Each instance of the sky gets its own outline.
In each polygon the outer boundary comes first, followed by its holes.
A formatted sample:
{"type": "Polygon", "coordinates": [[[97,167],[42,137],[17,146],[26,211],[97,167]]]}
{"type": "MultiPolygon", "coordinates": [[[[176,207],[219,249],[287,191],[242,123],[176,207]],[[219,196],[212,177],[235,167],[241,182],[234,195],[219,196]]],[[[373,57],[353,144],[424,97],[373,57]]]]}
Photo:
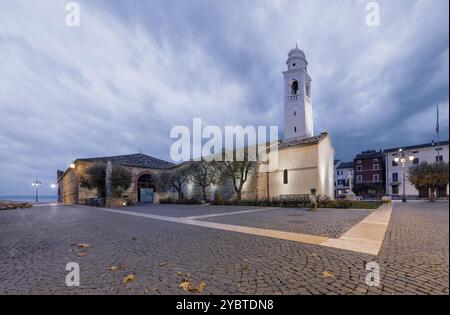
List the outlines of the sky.
{"type": "Polygon", "coordinates": [[[436,105],[441,107],[441,139],[448,140],[449,76],[449,5],[447,0],[379,0],[380,24],[376,28],[366,24],[366,0],[168,0],[150,1],[100,0],[76,1],[80,8],[80,26],[76,27],[66,25],[66,0],[0,0],[0,194],[33,194],[31,181],[38,177],[43,184],[40,192],[52,194],[51,184],[56,182],[56,169],[64,169],[77,158],[126,154],[141,152],[163,159],[170,159],[170,130],[177,125],[191,126],[193,117],[200,117],[205,125],[277,125],[283,128],[283,76],[288,52],[297,44],[307,55],[309,73],[312,78],[312,97],[316,134],[327,129],[333,142],[338,160],[351,160],[359,151],[427,143],[435,139],[436,105]]]}

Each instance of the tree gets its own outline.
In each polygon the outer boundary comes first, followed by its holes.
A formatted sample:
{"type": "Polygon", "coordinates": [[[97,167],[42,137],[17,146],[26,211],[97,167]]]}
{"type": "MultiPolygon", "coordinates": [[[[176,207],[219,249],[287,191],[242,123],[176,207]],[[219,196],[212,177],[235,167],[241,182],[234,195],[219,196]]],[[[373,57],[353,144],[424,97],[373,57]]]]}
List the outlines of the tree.
{"type": "Polygon", "coordinates": [[[162,190],[166,190],[170,187],[172,187],[177,191],[179,200],[184,199],[183,185],[189,180],[190,174],[188,167],[184,166],[179,166],[171,170],[162,171],[158,176],[156,181],[158,189],[162,190]]]}
{"type": "Polygon", "coordinates": [[[218,175],[217,162],[213,161],[210,162],[203,159],[199,161],[195,161],[191,162],[188,168],[189,178],[192,182],[200,187],[202,191],[202,198],[206,203],[208,200],[206,190],[207,188],[218,181],[218,175]]]}
{"type": "Polygon", "coordinates": [[[122,166],[118,165],[113,165],[112,170],[111,178],[112,190],[112,195],[117,198],[120,198],[126,190],[128,190],[131,185],[132,181],[132,174],[130,170],[122,166]]]}
{"type": "Polygon", "coordinates": [[[436,163],[430,164],[426,162],[422,162],[421,164],[414,166],[409,169],[409,180],[415,187],[417,189],[425,188],[428,189],[429,195],[429,201],[434,203],[435,199],[435,191],[437,187],[445,186],[448,184],[449,180],[448,174],[449,170],[449,163],[436,163]]]}
{"type": "Polygon", "coordinates": [[[80,186],[89,190],[97,189],[97,197],[104,197],[106,194],[106,165],[103,163],[95,163],[87,168],[84,176],[80,180],[80,186]]]}
{"type": "MultiPolygon", "coordinates": [[[[96,189],[98,197],[106,197],[106,164],[102,163],[95,163],[87,168],[85,175],[81,178],[80,183],[81,187],[91,190],[96,189]]],[[[130,171],[126,168],[122,166],[118,165],[113,165],[111,177],[112,193],[114,197],[121,197],[123,193],[131,186],[132,179],[132,175],[130,171]]]]}
{"type": "Polygon", "coordinates": [[[219,162],[220,173],[222,181],[231,180],[234,189],[236,194],[237,201],[241,201],[242,197],[242,192],[244,184],[246,183],[248,179],[256,170],[258,165],[256,161],[250,161],[246,152],[243,161],[238,161],[234,157],[233,161],[227,161],[219,162]]]}

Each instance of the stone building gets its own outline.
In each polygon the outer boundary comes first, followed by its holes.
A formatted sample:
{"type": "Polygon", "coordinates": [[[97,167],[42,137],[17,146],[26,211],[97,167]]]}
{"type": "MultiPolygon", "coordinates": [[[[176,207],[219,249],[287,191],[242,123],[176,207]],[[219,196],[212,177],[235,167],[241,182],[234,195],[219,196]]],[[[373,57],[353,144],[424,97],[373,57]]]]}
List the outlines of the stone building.
{"type": "Polygon", "coordinates": [[[96,163],[105,163],[110,162],[114,165],[120,165],[130,170],[133,178],[130,188],[124,194],[124,198],[129,200],[134,203],[145,202],[157,202],[161,196],[165,196],[165,192],[156,195],[156,188],[154,184],[153,176],[164,170],[174,167],[173,163],[165,161],[143,154],[133,154],[117,156],[92,158],[78,159],[73,163],[69,167],[65,172],[61,171],[57,171],[58,191],[58,201],[67,204],[88,204],[90,200],[97,197],[97,190],[89,190],[81,187],[81,179],[85,174],[88,167],[96,163]]]}
{"type": "MultiPolygon", "coordinates": [[[[287,62],[287,70],[283,72],[284,80],[284,115],[285,139],[271,144],[275,149],[268,153],[268,162],[278,161],[275,166],[267,169],[260,163],[255,173],[248,179],[243,188],[242,199],[255,200],[278,198],[294,198],[300,196],[309,196],[313,191],[318,195],[334,198],[334,149],[329,135],[326,131],[314,136],[312,104],[312,80],[307,71],[308,62],[303,51],[296,47],[289,52],[287,62]]],[[[157,202],[163,196],[167,196],[168,192],[156,192],[152,180],[152,176],[164,170],[173,169],[184,166],[177,165],[142,154],[85,159],[78,159],[64,172],[58,171],[59,198],[60,202],[72,204],[82,204],[95,197],[96,192],[81,188],[80,179],[84,174],[88,166],[96,162],[119,164],[130,169],[133,175],[133,183],[125,194],[126,198],[134,202],[157,202]]],[[[219,186],[211,185],[207,193],[211,200],[218,191],[225,198],[234,198],[234,192],[230,185],[225,183],[219,186]]],[[[184,193],[186,197],[199,198],[200,190],[191,181],[184,185],[184,193]]]]}

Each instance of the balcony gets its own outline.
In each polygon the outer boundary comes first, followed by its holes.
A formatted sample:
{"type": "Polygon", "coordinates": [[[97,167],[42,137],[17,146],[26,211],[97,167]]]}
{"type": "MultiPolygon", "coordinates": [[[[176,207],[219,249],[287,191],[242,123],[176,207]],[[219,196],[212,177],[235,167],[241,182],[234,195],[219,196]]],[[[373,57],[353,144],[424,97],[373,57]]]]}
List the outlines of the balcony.
{"type": "Polygon", "coordinates": [[[299,100],[299,95],[292,95],[290,96],[289,97],[289,101],[291,102],[295,102],[299,100]]]}

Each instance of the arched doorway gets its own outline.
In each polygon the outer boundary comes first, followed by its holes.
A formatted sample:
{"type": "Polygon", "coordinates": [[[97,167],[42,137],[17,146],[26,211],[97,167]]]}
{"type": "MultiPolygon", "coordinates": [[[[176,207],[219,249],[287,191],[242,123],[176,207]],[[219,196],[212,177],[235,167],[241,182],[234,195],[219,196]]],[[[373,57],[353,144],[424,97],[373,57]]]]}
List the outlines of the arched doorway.
{"type": "Polygon", "coordinates": [[[155,191],[152,175],[148,174],[144,174],[139,177],[137,183],[138,202],[143,203],[154,203],[155,191]]]}

